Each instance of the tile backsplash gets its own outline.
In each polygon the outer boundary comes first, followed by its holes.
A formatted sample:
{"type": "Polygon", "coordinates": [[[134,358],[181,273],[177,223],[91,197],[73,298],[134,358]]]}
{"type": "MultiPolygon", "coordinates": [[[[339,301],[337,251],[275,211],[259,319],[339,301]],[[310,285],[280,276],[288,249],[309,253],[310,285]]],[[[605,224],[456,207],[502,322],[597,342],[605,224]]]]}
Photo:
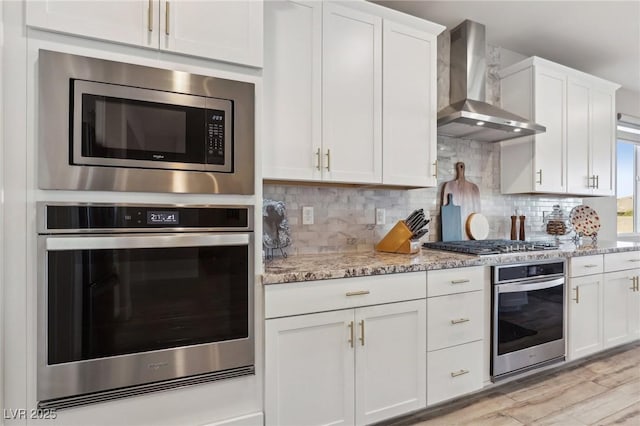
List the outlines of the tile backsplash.
{"type": "MultiPolygon", "coordinates": [[[[516,209],[525,216],[527,238],[549,238],[542,230],[543,212],[552,210],[553,204],[558,204],[567,212],[573,207],[582,203],[582,199],[543,195],[504,195],[500,193],[500,151],[499,144],[438,137],[438,187],[412,190],[392,189],[376,189],[365,187],[330,187],[326,186],[265,184],[263,190],[264,199],[283,201],[286,205],[292,243],[285,251],[289,254],[308,254],[330,252],[371,251],[374,246],[398,220],[405,218],[413,209],[422,208],[431,216],[429,231],[422,240],[439,241],[439,213],[443,183],[455,179],[455,162],[462,161],[466,166],[466,178],[479,187],[481,198],[481,212],[488,218],[490,229],[488,238],[510,238],[510,217],[516,209]],[[308,206],[314,207],[314,225],[302,225],[302,208],[308,206]],[[375,208],[386,209],[386,225],[375,225],[375,208]]],[[[438,110],[448,105],[449,78],[449,35],[447,31],[438,38],[438,110]]],[[[500,102],[498,71],[500,62],[500,48],[487,45],[487,101],[497,106],[500,102]]]]}

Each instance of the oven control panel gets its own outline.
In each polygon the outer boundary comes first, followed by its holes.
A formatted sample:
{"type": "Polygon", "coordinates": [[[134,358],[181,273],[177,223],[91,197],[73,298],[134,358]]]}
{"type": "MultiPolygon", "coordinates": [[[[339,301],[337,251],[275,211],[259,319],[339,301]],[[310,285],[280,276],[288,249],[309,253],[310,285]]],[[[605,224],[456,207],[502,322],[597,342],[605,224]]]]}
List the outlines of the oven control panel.
{"type": "Polygon", "coordinates": [[[195,207],[156,205],[103,205],[97,204],[77,205],[63,204],[61,205],[43,205],[39,213],[42,217],[39,221],[42,226],[38,233],[65,233],[98,231],[103,232],[115,232],[136,231],[141,232],[153,230],[154,232],[171,231],[176,229],[197,231],[203,229],[212,230],[251,230],[251,207],[243,207],[193,206],[195,207]]]}
{"type": "Polygon", "coordinates": [[[501,265],[493,267],[493,284],[517,281],[527,281],[542,278],[547,278],[559,276],[564,276],[565,266],[564,260],[559,261],[548,261],[540,263],[531,263],[511,265],[501,265]]]}

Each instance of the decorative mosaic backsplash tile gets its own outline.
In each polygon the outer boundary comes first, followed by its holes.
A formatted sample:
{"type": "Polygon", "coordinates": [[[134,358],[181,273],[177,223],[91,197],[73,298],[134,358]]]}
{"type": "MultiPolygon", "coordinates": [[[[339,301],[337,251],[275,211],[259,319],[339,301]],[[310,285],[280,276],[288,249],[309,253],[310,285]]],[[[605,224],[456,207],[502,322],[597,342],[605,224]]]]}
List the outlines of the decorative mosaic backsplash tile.
{"type": "MultiPolygon", "coordinates": [[[[500,190],[500,153],[499,144],[438,137],[438,188],[430,188],[413,190],[315,186],[265,184],[263,190],[263,198],[285,202],[291,233],[292,243],[287,252],[291,254],[304,254],[338,252],[371,251],[373,247],[397,221],[403,219],[414,209],[423,208],[431,217],[429,232],[422,240],[439,241],[439,214],[442,184],[455,178],[455,163],[462,160],[466,165],[466,179],[478,185],[480,191],[482,211],[489,221],[490,229],[488,238],[510,238],[510,217],[517,208],[526,218],[526,238],[549,238],[542,229],[543,212],[552,210],[553,204],[558,204],[566,211],[582,203],[582,198],[566,198],[542,195],[501,195],[500,190]],[[314,208],[314,225],[302,225],[302,209],[306,205],[314,208]],[[375,208],[384,208],[386,212],[386,225],[375,225],[375,208]]],[[[446,32],[438,38],[438,110],[448,105],[449,77],[449,34],[446,32]]],[[[498,70],[500,61],[500,48],[487,46],[488,77],[487,82],[487,101],[497,106],[500,102],[498,70]]]]}

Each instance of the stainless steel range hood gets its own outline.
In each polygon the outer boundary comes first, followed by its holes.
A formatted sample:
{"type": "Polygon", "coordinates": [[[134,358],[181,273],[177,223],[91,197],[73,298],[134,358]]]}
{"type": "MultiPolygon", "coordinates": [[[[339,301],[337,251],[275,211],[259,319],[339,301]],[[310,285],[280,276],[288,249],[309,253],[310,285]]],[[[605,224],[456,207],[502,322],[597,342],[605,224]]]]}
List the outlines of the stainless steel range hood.
{"type": "Polygon", "coordinates": [[[508,112],[485,102],[486,64],[485,26],[470,20],[466,20],[451,31],[450,64],[450,105],[438,112],[438,135],[464,139],[469,139],[488,142],[497,142],[529,135],[545,132],[546,128],[517,115],[508,112]]]}

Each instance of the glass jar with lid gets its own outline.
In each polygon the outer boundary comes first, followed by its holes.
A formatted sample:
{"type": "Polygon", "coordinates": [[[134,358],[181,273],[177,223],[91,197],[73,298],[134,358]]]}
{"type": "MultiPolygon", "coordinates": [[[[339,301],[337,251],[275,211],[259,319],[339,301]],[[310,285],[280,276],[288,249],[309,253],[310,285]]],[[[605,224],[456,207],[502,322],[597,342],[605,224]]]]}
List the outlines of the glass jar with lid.
{"type": "Polygon", "coordinates": [[[554,205],[552,212],[543,212],[543,229],[546,233],[555,237],[557,242],[560,236],[568,235],[572,229],[571,223],[569,217],[560,207],[560,205],[554,205]]]}

